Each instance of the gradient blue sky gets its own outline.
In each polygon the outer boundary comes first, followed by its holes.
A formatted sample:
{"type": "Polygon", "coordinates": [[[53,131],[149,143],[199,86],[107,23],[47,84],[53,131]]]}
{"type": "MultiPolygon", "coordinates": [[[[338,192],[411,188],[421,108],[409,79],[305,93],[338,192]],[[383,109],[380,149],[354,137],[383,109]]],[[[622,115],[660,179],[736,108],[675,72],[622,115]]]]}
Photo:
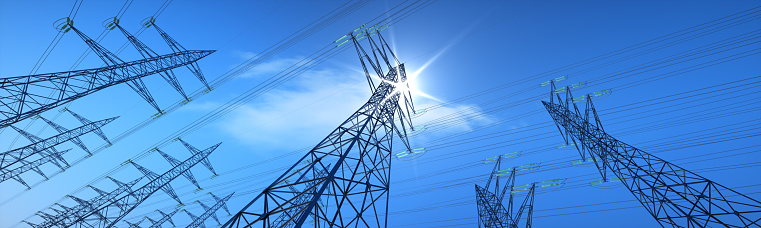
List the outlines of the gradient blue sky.
{"type": "MultiPolygon", "coordinates": [[[[484,158],[515,151],[526,151],[526,155],[505,162],[507,167],[539,162],[547,166],[517,177],[519,184],[565,177],[567,185],[536,195],[534,226],[539,227],[653,227],[659,226],[622,185],[605,190],[588,185],[600,176],[594,167],[569,167],[579,154],[573,149],[555,149],[563,140],[539,101],[550,91],[539,84],[551,78],[574,74],[560,85],[610,78],[618,71],[745,33],[761,28],[761,20],[753,21],[588,72],[587,66],[551,75],[471,99],[448,103],[413,120],[421,124],[445,116],[452,116],[450,124],[433,128],[411,139],[414,145],[432,148],[414,161],[393,160],[389,227],[473,227],[477,223],[473,184],[483,184],[492,166],[482,164],[484,158]],[[438,138],[461,133],[465,134],[436,143],[438,138]],[[537,129],[511,134],[503,134],[533,126],[537,129]],[[549,169],[556,163],[566,168],[549,169]],[[528,154],[537,148],[547,151],[528,154]],[[526,112],[532,114],[510,121],[526,112]],[[524,90],[517,96],[503,97],[524,90]]],[[[417,107],[424,108],[545,72],[758,6],[758,1],[441,1],[433,3],[384,31],[409,73],[425,67],[416,78],[415,87],[433,97],[414,96],[417,107]]],[[[756,53],[761,44],[754,43],[719,54],[581,88],[577,95],[614,87],[614,93],[595,102],[607,131],[617,138],[691,170],[717,182],[758,199],[761,187],[758,120],[760,95],[755,91],[759,78],[749,80],[744,87],[662,103],[650,100],[761,75],[761,57],[755,55],[640,85],[636,81],[742,52],[756,53]],[[723,113],[722,118],[693,119],[705,112],[723,113]],[[629,105],[643,100],[647,106],[629,105]]],[[[210,173],[201,166],[192,168],[202,187],[220,196],[238,192],[228,203],[230,211],[237,211],[280,173],[274,170],[289,166],[303,154],[290,152],[314,145],[370,97],[354,51],[346,51],[182,138],[201,149],[223,142],[209,158],[221,177],[209,179],[210,173]],[[252,165],[275,157],[265,164],[252,165]]],[[[172,137],[172,133],[278,72],[313,53],[350,30],[378,16],[402,1],[375,1],[209,93],[99,153],[27,191],[16,181],[0,182],[0,227],[26,227],[18,223],[70,194],[121,163],[172,137]]],[[[189,50],[218,50],[198,63],[210,81],[341,5],[346,1],[286,1],[173,1],[155,22],[189,50]]],[[[51,24],[69,13],[74,1],[0,1],[0,77],[27,75],[56,33],[51,24]]],[[[72,103],[70,109],[93,120],[121,115],[117,121],[103,128],[107,135],[116,136],[156,112],[124,84],[101,91],[72,103]]],[[[124,1],[84,1],[74,21],[78,28],[95,39],[103,30],[100,23],[120,10],[124,1]]],[[[87,47],[75,33],[66,34],[37,73],[67,71],[87,47]]],[[[163,1],[134,1],[120,21],[130,32],[138,31],[140,20],[157,12],[163,1]]],[[[126,218],[132,223],[146,215],[157,219],[154,209],[170,210],[177,203],[159,191],[126,218]]],[[[187,180],[180,178],[171,183],[193,214],[203,213],[195,200],[211,203],[209,195],[197,193],[187,180]]],[[[181,99],[160,77],[152,76],[144,80],[162,107],[181,99]]],[[[152,28],[138,38],[161,54],[170,52],[164,42],[152,28]]],[[[0,148],[10,149],[29,144],[9,128],[0,134],[0,148]]],[[[170,166],[156,153],[137,161],[160,174],[170,166]]],[[[176,70],[185,91],[194,91],[202,86],[186,69],[176,70]]],[[[127,40],[115,29],[100,43],[113,52],[127,40]]],[[[141,175],[136,169],[127,166],[111,176],[126,182],[141,175]]],[[[183,161],[189,154],[178,142],[161,149],[183,161]]],[[[55,133],[38,120],[30,125],[29,130],[46,139],[55,133]]],[[[77,69],[101,67],[102,61],[91,53],[77,69]]],[[[63,114],[55,122],[70,128],[79,125],[73,117],[63,114]]],[[[62,144],[57,149],[75,148],[68,154],[73,161],[85,154],[72,144],[62,144]]],[[[130,46],[118,55],[125,60],[139,59],[138,53],[130,46]]],[[[92,134],[81,139],[92,149],[104,143],[92,134]]],[[[189,216],[177,214],[174,221],[179,227],[190,223],[189,216]]],[[[32,172],[22,175],[31,184],[43,179],[32,172]]],[[[115,185],[102,180],[93,185],[110,191],[115,185]]],[[[96,194],[88,189],[74,194],[85,199],[96,194]]],[[[51,119],[59,113],[53,109],[42,115],[51,119]]],[[[28,120],[14,125],[22,127],[32,122],[28,120]]],[[[64,199],[61,203],[70,206],[75,202],[64,199]]],[[[56,171],[51,164],[42,170],[56,171]]],[[[42,221],[36,215],[28,221],[42,221]]],[[[229,218],[220,212],[221,221],[229,218]]]]}

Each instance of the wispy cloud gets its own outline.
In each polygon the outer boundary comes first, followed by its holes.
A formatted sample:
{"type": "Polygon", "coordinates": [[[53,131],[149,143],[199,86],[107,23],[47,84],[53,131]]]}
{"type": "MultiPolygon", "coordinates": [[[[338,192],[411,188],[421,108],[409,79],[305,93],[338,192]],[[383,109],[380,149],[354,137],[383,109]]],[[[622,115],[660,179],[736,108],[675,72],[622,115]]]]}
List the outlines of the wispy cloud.
{"type": "MultiPolygon", "coordinates": [[[[349,69],[333,69],[311,70],[306,72],[300,77],[291,82],[287,89],[283,88],[274,90],[266,94],[257,102],[240,107],[219,123],[219,127],[226,133],[240,142],[260,148],[267,147],[276,147],[286,149],[297,149],[307,145],[315,144],[341,123],[358,108],[366,102],[370,95],[363,75],[349,69]]],[[[487,120],[487,116],[482,116],[477,108],[467,105],[456,105],[438,108],[415,119],[415,123],[423,123],[441,116],[454,115],[458,123],[446,130],[466,130],[477,124],[487,120]],[[466,116],[480,116],[476,118],[470,118],[466,116]]],[[[436,104],[432,101],[419,96],[415,96],[417,107],[426,107],[436,104]]]]}
{"type": "MultiPolygon", "coordinates": [[[[240,75],[241,78],[252,77],[267,76],[275,74],[280,72],[305,58],[301,57],[295,57],[293,58],[284,58],[276,59],[261,63],[240,75]]],[[[252,52],[236,51],[235,54],[243,60],[256,59],[258,54],[252,52]]]]}

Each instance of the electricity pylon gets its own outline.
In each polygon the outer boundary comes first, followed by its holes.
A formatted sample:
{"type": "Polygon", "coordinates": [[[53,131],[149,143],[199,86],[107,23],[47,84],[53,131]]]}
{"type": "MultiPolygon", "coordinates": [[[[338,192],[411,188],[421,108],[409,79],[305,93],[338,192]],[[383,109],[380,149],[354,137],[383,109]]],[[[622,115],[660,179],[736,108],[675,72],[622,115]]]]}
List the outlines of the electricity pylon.
{"type": "MultiPolygon", "coordinates": [[[[566,87],[566,99],[563,101],[559,94],[551,92],[549,102],[541,101],[557,125],[566,143],[573,141],[582,156],[597,157],[594,161],[603,178],[607,182],[607,173],[612,172],[656,220],[662,227],[761,227],[761,202],[740,193],[616,139],[605,132],[589,95],[587,95],[586,108],[582,114],[573,100],[570,87],[566,87]],[[553,101],[557,95],[557,104],[553,101]]],[[[553,82],[551,90],[555,91],[553,82]]]]}
{"type": "MultiPolygon", "coordinates": [[[[163,174],[155,176],[151,175],[147,175],[150,179],[148,183],[137,189],[129,192],[125,194],[109,198],[92,205],[87,210],[83,210],[73,214],[65,218],[57,224],[60,227],[112,227],[143,202],[154,193],[160,190],[166,190],[166,186],[173,180],[180,176],[212,153],[220,144],[216,144],[193,155],[189,158],[172,168],[163,174]]],[[[135,164],[131,161],[127,161],[130,163],[135,164]]]]}
{"type": "Polygon", "coordinates": [[[66,195],[79,203],[77,206],[71,207],[65,207],[66,210],[56,215],[53,219],[47,220],[37,225],[33,227],[39,227],[48,228],[56,226],[61,227],[65,227],[65,220],[87,212],[93,209],[93,205],[101,205],[125,193],[128,193],[132,191],[132,187],[138,183],[142,178],[142,177],[127,183],[123,183],[117,180],[107,176],[107,178],[117,184],[117,188],[105,195],[99,195],[84,203],[76,197],[70,195],[66,195]]]}
{"type": "Polygon", "coordinates": [[[513,209],[514,197],[514,193],[519,192],[515,190],[515,179],[516,167],[505,169],[501,169],[501,164],[502,156],[500,155],[496,161],[496,163],[484,187],[482,187],[476,184],[475,186],[478,215],[479,227],[490,228],[517,228],[521,219],[523,212],[527,209],[526,227],[532,227],[533,206],[536,183],[532,183],[526,197],[516,213],[513,209]],[[511,174],[507,177],[507,183],[500,188],[500,177],[509,169],[511,174]],[[507,207],[503,204],[506,192],[508,195],[507,207]],[[493,192],[488,189],[492,189],[492,178],[494,178],[493,192]]]}
{"type": "MultiPolygon", "coordinates": [[[[23,173],[31,170],[36,172],[47,180],[49,178],[42,171],[39,167],[44,164],[51,162],[57,164],[57,160],[64,154],[70,151],[72,149],[68,149],[63,151],[57,151],[43,156],[43,157],[33,161],[29,162],[22,160],[22,165],[15,168],[2,170],[2,175],[0,178],[0,182],[10,179],[14,179],[29,189],[31,187],[19,176],[23,173]]],[[[59,166],[59,168],[64,168],[59,166]]]]}
{"type": "Polygon", "coordinates": [[[210,207],[207,206],[201,202],[197,201],[204,209],[204,213],[199,216],[194,218],[193,222],[186,227],[188,228],[205,227],[204,221],[210,217],[214,218],[217,223],[220,223],[216,216],[216,211],[223,207],[229,199],[233,196],[234,192],[229,195],[221,199],[217,200],[215,204],[210,207]]]}
{"type": "MultiPolygon", "coordinates": [[[[349,34],[363,66],[369,65],[380,80],[378,87],[371,87],[372,95],[368,101],[325,138],[259,194],[239,212],[234,215],[223,227],[301,227],[310,217],[314,222],[315,227],[387,227],[388,201],[390,177],[392,142],[395,136],[400,137],[408,151],[410,148],[406,136],[405,124],[409,124],[409,115],[412,104],[404,66],[398,60],[387,43],[378,32],[370,34],[367,30],[363,35],[368,38],[370,56],[360,44],[353,33],[349,34]],[[398,118],[402,127],[398,127],[394,118],[398,118]],[[377,34],[378,42],[369,38],[377,34]],[[317,206],[323,201],[325,206],[317,206]]],[[[373,79],[366,66],[365,71],[368,82],[372,86],[373,79]]]]}
{"type": "MultiPolygon", "coordinates": [[[[40,116],[41,119],[60,133],[63,133],[68,131],[68,129],[43,117],[40,116]]],[[[88,155],[92,155],[92,154],[89,150],[79,138],[80,137],[73,137],[70,141],[79,147],[84,151],[88,153],[88,155]]]]}
{"type": "MultiPolygon", "coordinates": [[[[122,83],[126,83],[137,89],[138,84],[132,83],[143,77],[190,64],[209,55],[215,51],[182,51],[155,57],[128,62],[123,61],[99,68],[82,70],[0,78],[0,114],[2,118],[0,124],[1,128],[28,118],[108,87],[122,83]]],[[[103,48],[89,38],[92,43],[88,43],[92,47],[103,48]]],[[[62,29],[67,32],[72,29],[67,24],[62,29]]],[[[103,49],[95,52],[101,55],[108,50],[103,49]]]]}
{"type": "MultiPolygon", "coordinates": [[[[67,108],[64,108],[63,111],[67,111],[77,119],[83,124],[88,124],[92,123],[92,121],[74,112],[67,108]]],[[[105,134],[103,133],[101,129],[97,128],[99,129],[97,129],[93,131],[94,133],[105,141],[110,145],[112,144],[105,134]]]]}
{"type": "Polygon", "coordinates": [[[179,206],[177,209],[172,212],[168,214],[164,213],[163,211],[157,210],[162,216],[162,218],[157,221],[155,221],[149,218],[147,219],[153,224],[149,227],[152,228],[160,228],[163,223],[167,221],[168,221],[173,225],[171,226],[175,226],[171,218],[175,214],[180,210],[179,206]]]}
{"type": "Polygon", "coordinates": [[[0,172],[2,172],[2,178],[0,182],[10,179],[15,179],[28,187],[30,187],[17,176],[25,171],[32,170],[38,171],[34,168],[51,161],[62,169],[65,169],[57,163],[66,161],[60,156],[67,151],[60,152],[52,150],[55,146],[68,141],[72,139],[94,131],[111,122],[119,117],[114,117],[95,122],[91,122],[82,126],[64,132],[46,139],[41,139],[15,127],[11,126],[18,131],[31,140],[32,144],[0,154],[0,172]],[[41,154],[42,158],[31,162],[27,161],[29,157],[36,154],[41,154]],[[15,165],[21,163],[21,166],[15,165]]]}

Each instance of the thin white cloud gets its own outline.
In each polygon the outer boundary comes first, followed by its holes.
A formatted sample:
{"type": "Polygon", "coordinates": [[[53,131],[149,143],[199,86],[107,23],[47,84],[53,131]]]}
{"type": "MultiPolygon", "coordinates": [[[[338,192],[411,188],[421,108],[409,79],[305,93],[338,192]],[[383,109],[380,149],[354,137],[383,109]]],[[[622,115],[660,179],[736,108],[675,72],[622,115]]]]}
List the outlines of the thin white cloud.
{"type": "MultiPolygon", "coordinates": [[[[279,73],[289,67],[302,60],[304,58],[298,57],[294,58],[283,58],[272,60],[262,63],[243,73],[239,77],[244,78],[251,77],[268,76],[279,73]]],[[[251,52],[244,52],[238,51],[234,53],[243,60],[256,59],[258,54],[251,52]]]]}
{"type": "MultiPolygon", "coordinates": [[[[307,71],[301,76],[290,82],[288,89],[276,89],[266,94],[254,104],[247,104],[237,109],[227,117],[220,121],[218,127],[237,141],[260,148],[267,147],[277,147],[287,150],[301,148],[306,145],[312,145],[318,142],[367,101],[370,93],[363,75],[348,69],[325,69],[307,71]]],[[[443,107],[427,113],[412,121],[418,124],[437,117],[457,113],[455,119],[464,120],[445,131],[460,131],[469,129],[488,120],[486,116],[475,118],[465,116],[479,116],[479,109],[466,105],[457,105],[449,107],[443,107]]],[[[416,107],[421,108],[430,106],[436,103],[419,96],[414,96],[416,100],[416,107]]]]}

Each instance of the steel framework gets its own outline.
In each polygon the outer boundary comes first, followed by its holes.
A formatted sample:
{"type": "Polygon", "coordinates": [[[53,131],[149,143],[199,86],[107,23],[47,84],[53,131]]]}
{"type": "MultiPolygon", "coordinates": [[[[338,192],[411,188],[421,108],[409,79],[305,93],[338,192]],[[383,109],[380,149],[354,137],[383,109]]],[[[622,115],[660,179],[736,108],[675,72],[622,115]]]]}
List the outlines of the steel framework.
{"type": "Polygon", "coordinates": [[[66,195],[79,203],[77,206],[71,207],[63,207],[67,210],[61,212],[52,219],[47,220],[37,225],[33,225],[33,227],[42,227],[47,228],[57,226],[64,227],[65,220],[72,217],[86,212],[93,209],[93,205],[101,205],[118,196],[132,191],[132,187],[138,183],[143,178],[139,178],[133,181],[127,183],[123,183],[110,177],[106,177],[117,184],[117,188],[105,195],[100,195],[95,197],[88,201],[80,200],[74,196],[66,195]]]}
{"type": "Polygon", "coordinates": [[[199,201],[197,201],[205,210],[203,214],[195,218],[191,224],[186,227],[188,228],[205,227],[204,222],[207,218],[212,217],[219,223],[219,221],[216,216],[216,211],[225,205],[227,201],[233,196],[234,192],[229,195],[225,197],[220,200],[216,200],[216,203],[210,207],[205,205],[199,201]]]}
{"type": "MultiPolygon", "coordinates": [[[[120,26],[119,21],[120,20],[115,17],[106,20],[110,23],[106,25],[107,29],[111,29],[118,28],[125,36],[128,40],[137,50],[143,58],[152,58],[158,56],[158,54],[130,33],[120,26]]],[[[187,101],[189,99],[176,77],[172,69],[170,69],[165,71],[157,73],[163,78],[187,101]]]]}
{"type": "Polygon", "coordinates": [[[62,169],[66,169],[57,163],[66,161],[60,156],[68,151],[59,152],[52,150],[55,146],[85,134],[96,130],[118,118],[114,117],[95,122],[91,122],[82,126],[64,132],[46,139],[41,139],[22,130],[11,126],[13,128],[32,141],[32,144],[0,154],[0,171],[2,174],[0,178],[0,183],[9,179],[15,179],[26,186],[30,187],[17,175],[30,170],[38,171],[41,175],[45,176],[37,167],[48,162],[52,162],[57,165],[62,169]],[[42,158],[29,162],[26,159],[35,154],[41,154],[42,158]],[[18,162],[22,165],[17,166],[18,162]],[[15,165],[18,167],[13,167],[15,165]]]}
{"type": "MultiPolygon", "coordinates": [[[[154,27],[172,50],[175,52],[179,52],[188,51],[183,46],[155,24],[155,18],[149,17],[142,25],[147,28],[150,27],[154,27]]],[[[186,66],[207,89],[208,90],[212,90],[205,78],[201,69],[196,62],[192,62],[186,66]]]]}
{"type": "MultiPolygon", "coordinates": [[[[45,118],[40,116],[41,119],[60,133],[63,133],[68,131],[68,129],[45,118]]],[[[84,151],[88,153],[88,155],[92,155],[92,154],[89,150],[79,138],[80,137],[73,137],[70,141],[79,147],[84,151]]]]}
{"type": "MultiPolygon", "coordinates": [[[[72,213],[61,220],[56,225],[60,227],[112,227],[129,213],[143,202],[154,193],[159,190],[165,190],[169,183],[210,155],[220,144],[216,144],[193,155],[189,158],[162,174],[157,176],[147,175],[150,179],[148,183],[133,191],[109,197],[95,203],[83,210],[72,213]]],[[[137,166],[133,161],[127,161],[130,163],[137,166]]]]}
{"type": "MultiPolygon", "coordinates": [[[[3,118],[0,122],[0,128],[23,120],[95,92],[120,83],[127,83],[134,88],[138,89],[139,84],[132,83],[143,77],[190,64],[209,55],[215,51],[183,51],[135,61],[127,62],[116,60],[107,66],[100,68],[81,70],[11,77],[0,79],[0,114],[3,118]]],[[[97,49],[96,53],[103,55],[104,61],[115,56],[103,48],[89,38],[91,48],[97,49]]]]}
{"type": "Polygon", "coordinates": [[[405,124],[409,124],[408,114],[413,103],[408,91],[407,78],[404,68],[380,34],[376,32],[377,42],[369,38],[372,34],[365,32],[372,55],[368,55],[355,36],[350,33],[373,94],[368,101],[318,144],[259,194],[239,212],[234,215],[223,227],[300,227],[311,217],[314,227],[387,227],[388,201],[392,144],[395,134],[403,141],[407,149],[410,149],[406,136],[405,124]],[[377,87],[373,87],[373,79],[366,65],[370,65],[375,75],[381,80],[377,87]],[[402,128],[397,126],[394,118],[398,116],[402,128]],[[324,205],[317,205],[324,201],[324,205]]]}
{"type": "MultiPolygon", "coordinates": [[[[587,155],[598,158],[593,160],[605,181],[607,172],[612,172],[629,190],[662,227],[761,227],[761,202],[703,177],[616,139],[605,132],[589,95],[587,95],[586,108],[582,114],[573,100],[570,87],[566,87],[566,101],[562,100],[559,94],[551,92],[549,102],[541,101],[559,129],[566,143],[573,141],[583,158],[587,155]],[[558,103],[554,102],[555,95],[558,103]]],[[[551,90],[555,90],[554,81],[551,90]]]]}
{"type": "Polygon", "coordinates": [[[153,224],[149,227],[152,228],[160,228],[163,223],[167,221],[169,221],[172,226],[176,226],[175,225],[171,219],[173,215],[177,213],[180,209],[181,208],[178,208],[172,212],[168,214],[165,214],[163,211],[157,210],[162,216],[161,220],[155,221],[149,218],[147,219],[153,224]]]}
{"type": "Polygon", "coordinates": [[[525,224],[527,228],[532,226],[534,194],[535,196],[536,183],[532,183],[526,197],[516,213],[513,208],[515,188],[515,181],[516,167],[510,168],[510,174],[507,178],[507,182],[504,186],[500,187],[500,176],[509,169],[501,169],[502,154],[497,159],[494,167],[484,187],[475,184],[476,198],[478,213],[479,227],[490,228],[517,228],[521,219],[524,210],[528,210],[525,224]],[[506,208],[503,203],[506,192],[508,195],[508,204],[506,208]],[[493,192],[489,190],[493,186],[491,185],[493,177],[495,179],[493,187],[493,192]]]}

